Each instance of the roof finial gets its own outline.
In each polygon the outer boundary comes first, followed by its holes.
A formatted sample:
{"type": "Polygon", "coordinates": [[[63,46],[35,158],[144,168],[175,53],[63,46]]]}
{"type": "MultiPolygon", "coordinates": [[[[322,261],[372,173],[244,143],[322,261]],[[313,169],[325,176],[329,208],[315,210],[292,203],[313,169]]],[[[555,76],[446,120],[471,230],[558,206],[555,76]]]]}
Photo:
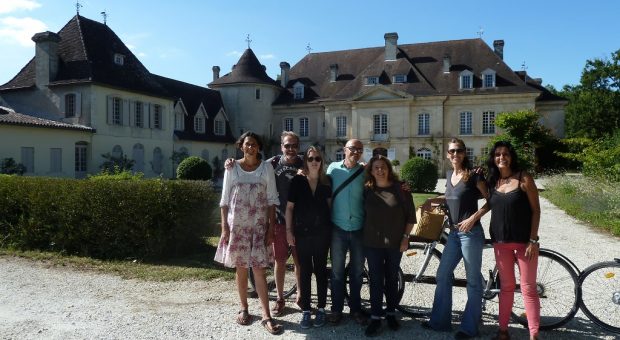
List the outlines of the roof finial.
{"type": "Polygon", "coordinates": [[[480,26],[479,25],[479,29],[477,33],[477,34],[480,40],[481,38],[482,40],[482,37],[484,33],[484,29],[480,26]]]}
{"type": "Polygon", "coordinates": [[[525,61],[524,60],[521,66],[522,72],[523,70],[524,78],[524,82],[527,83],[527,71],[526,71],[528,68],[525,61]]]}
{"type": "Polygon", "coordinates": [[[80,8],[83,7],[80,3],[80,1],[78,0],[76,0],[76,5],[75,3],[76,9],[76,11],[79,16],[80,8]]]}
{"type": "Polygon", "coordinates": [[[103,18],[103,21],[104,25],[108,26],[107,25],[107,16],[108,16],[105,10],[100,13],[101,14],[103,18]]]}
{"type": "Polygon", "coordinates": [[[247,34],[246,40],[244,41],[246,41],[248,45],[248,49],[250,49],[250,45],[252,41],[250,38],[250,34],[247,34]]]}
{"type": "Polygon", "coordinates": [[[311,53],[312,49],[310,45],[310,43],[308,43],[306,47],[306,49],[309,55],[311,53]]]}

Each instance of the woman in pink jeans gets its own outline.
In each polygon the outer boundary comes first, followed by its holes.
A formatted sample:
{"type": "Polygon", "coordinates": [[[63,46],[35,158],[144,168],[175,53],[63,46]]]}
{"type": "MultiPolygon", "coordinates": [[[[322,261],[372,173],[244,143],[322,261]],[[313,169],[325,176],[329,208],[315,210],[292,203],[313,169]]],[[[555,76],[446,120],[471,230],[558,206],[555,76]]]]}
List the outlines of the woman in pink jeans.
{"type": "Polygon", "coordinates": [[[525,307],[531,339],[538,339],[540,319],[540,302],[537,292],[536,280],[539,248],[538,239],[538,233],[540,217],[540,208],[538,190],[532,177],[526,172],[520,169],[516,153],[510,142],[500,141],[495,143],[488,157],[490,198],[489,203],[492,213],[490,225],[490,233],[494,248],[495,256],[501,283],[499,299],[499,330],[495,339],[502,340],[509,339],[508,326],[514,299],[515,281],[515,263],[519,266],[521,280],[520,285],[525,307]]]}

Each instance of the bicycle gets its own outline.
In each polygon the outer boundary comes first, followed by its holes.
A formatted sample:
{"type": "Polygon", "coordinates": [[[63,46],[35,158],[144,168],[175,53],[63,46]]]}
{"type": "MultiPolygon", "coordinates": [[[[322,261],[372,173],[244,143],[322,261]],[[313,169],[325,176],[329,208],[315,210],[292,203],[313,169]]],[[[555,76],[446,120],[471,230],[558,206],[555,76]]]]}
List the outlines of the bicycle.
{"type": "Polygon", "coordinates": [[[579,277],[579,284],[582,294],[579,303],[582,310],[589,319],[599,326],[611,332],[620,333],[620,259],[617,258],[611,261],[595,263],[584,270],[579,277]]]}
{"type": "MultiPolygon", "coordinates": [[[[575,264],[563,255],[542,247],[539,251],[537,285],[538,294],[541,300],[541,316],[540,329],[545,330],[557,328],[570,320],[578,311],[581,292],[578,283],[579,271],[575,264]]],[[[442,254],[437,247],[446,243],[448,234],[445,230],[455,226],[451,220],[447,205],[443,204],[439,206],[446,215],[443,226],[443,230],[439,240],[422,239],[414,236],[410,238],[409,250],[405,254],[401,263],[404,274],[405,289],[398,307],[401,312],[414,317],[428,317],[431,311],[436,283],[436,277],[425,274],[429,272],[436,273],[442,254]]],[[[483,308],[486,308],[486,301],[494,299],[500,293],[500,282],[497,267],[493,265],[493,269],[488,269],[488,274],[483,283],[483,308]]],[[[520,292],[520,280],[517,272],[517,282],[512,317],[518,323],[527,326],[527,320],[520,292]]],[[[455,270],[454,287],[466,287],[467,283],[464,274],[464,268],[455,270]]],[[[486,239],[484,249],[492,249],[491,240],[486,239]]]]}

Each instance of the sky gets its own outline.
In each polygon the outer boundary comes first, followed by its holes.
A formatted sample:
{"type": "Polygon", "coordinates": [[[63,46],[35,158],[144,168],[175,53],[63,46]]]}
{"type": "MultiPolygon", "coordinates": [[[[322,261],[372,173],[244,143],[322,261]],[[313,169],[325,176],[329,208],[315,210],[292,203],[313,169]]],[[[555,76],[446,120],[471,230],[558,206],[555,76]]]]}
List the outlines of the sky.
{"type": "MultiPolygon", "coordinates": [[[[280,72],[279,62],[286,61],[292,66],[308,53],[309,46],[311,53],[384,46],[384,33],[398,32],[398,44],[407,44],[475,38],[481,37],[491,48],[494,40],[505,40],[504,60],[514,71],[525,70],[531,77],[542,78],[544,84],[560,89],[565,85],[576,85],[587,60],[607,58],[620,47],[620,31],[617,24],[620,13],[620,1],[612,0],[571,1],[547,0],[503,1],[499,0],[439,1],[399,0],[386,1],[344,0],[316,0],[308,2],[265,0],[176,0],[80,0],[80,15],[103,23],[102,11],[106,13],[108,25],[152,73],[190,83],[204,86],[213,80],[212,66],[220,66],[222,75],[228,73],[248,46],[248,34],[252,49],[274,80],[280,72]]],[[[6,83],[19,72],[34,55],[34,44],[30,38],[36,33],[46,31],[58,32],[76,13],[76,0],[0,0],[0,84],[6,83]]]]}

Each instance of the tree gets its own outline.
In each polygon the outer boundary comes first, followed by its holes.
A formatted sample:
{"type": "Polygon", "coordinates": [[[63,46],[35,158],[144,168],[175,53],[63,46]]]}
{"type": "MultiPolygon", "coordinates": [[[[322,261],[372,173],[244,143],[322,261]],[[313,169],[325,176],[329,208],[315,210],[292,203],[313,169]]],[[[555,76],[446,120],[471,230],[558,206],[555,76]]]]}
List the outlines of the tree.
{"type": "Polygon", "coordinates": [[[120,170],[121,172],[125,170],[131,170],[135,162],[134,160],[128,159],[128,157],[122,153],[117,157],[110,154],[111,153],[102,154],[102,156],[106,161],[101,164],[100,167],[104,173],[105,172],[114,173],[120,170]]]}
{"type": "Polygon", "coordinates": [[[437,165],[430,161],[419,157],[413,157],[405,162],[401,169],[401,178],[408,183],[412,191],[417,192],[431,192],[435,190],[438,180],[438,170],[437,165]]]}
{"type": "Polygon", "coordinates": [[[207,160],[200,157],[195,156],[191,156],[184,159],[179,165],[177,169],[177,179],[196,180],[208,180],[212,178],[212,169],[207,160]]]}
{"type": "Polygon", "coordinates": [[[14,159],[12,158],[4,158],[1,163],[0,166],[0,173],[5,174],[13,174],[22,175],[26,172],[26,168],[23,164],[19,163],[16,163],[14,159]]]}
{"type": "Polygon", "coordinates": [[[581,83],[576,86],[565,86],[558,94],[569,99],[569,103],[566,107],[566,131],[568,137],[584,137],[592,139],[598,139],[604,136],[613,134],[615,130],[620,129],[620,50],[611,53],[611,59],[601,59],[587,60],[581,76],[581,83]]]}

